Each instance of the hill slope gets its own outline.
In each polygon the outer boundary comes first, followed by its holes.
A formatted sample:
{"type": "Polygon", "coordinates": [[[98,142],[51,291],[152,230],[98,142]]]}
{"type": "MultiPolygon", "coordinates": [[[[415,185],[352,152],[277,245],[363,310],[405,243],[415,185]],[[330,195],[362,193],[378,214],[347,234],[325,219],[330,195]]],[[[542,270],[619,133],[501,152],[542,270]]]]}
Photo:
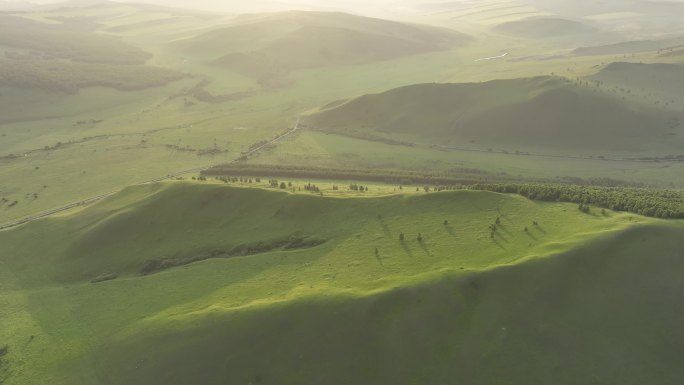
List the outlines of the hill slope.
{"type": "Polygon", "coordinates": [[[385,60],[427,52],[447,50],[468,42],[469,37],[449,30],[363,17],[340,13],[304,12],[283,13],[240,18],[233,26],[218,29],[177,43],[188,53],[201,56],[219,66],[252,76],[275,72],[285,72],[305,68],[350,65],[385,60]]]}
{"type": "Polygon", "coordinates": [[[42,90],[54,93],[74,93],[83,88],[99,86],[109,87],[124,91],[142,89],[164,85],[185,76],[177,71],[145,64],[153,55],[114,37],[98,33],[86,23],[71,23],[67,21],[48,23],[31,20],[21,17],[0,14],[0,44],[4,54],[0,61],[3,70],[0,74],[0,86],[42,90]]]}
{"type": "Polygon", "coordinates": [[[651,96],[646,100],[651,103],[655,103],[679,106],[684,106],[684,69],[684,65],[660,63],[652,64],[646,64],[615,62],[608,65],[590,79],[603,82],[607,85],[620,87],[625,89],[636,96],[651,96]]]}
{"type": "Polygon", "coordinates": [[[603,150],[635,152],[651,147],[666,146],[669,150],[684,139],[678,127],[672,128],[672,121],[676,122],[676,114],[638,105],[624,101],[614,95],[571,83],[557,78],[540,77],[467,84],[423,84],[394,89],[381,94],[366,95],[315,113],[306,119],[305,123],[316,129],[351,135],[361,132],[390,137],[411,138],[417,142],[451,146],[473,145],[478,147],[499,146],[507,150],[542,149],[563,153],[603,150]]]}
{"type": "Polygon", "coordinates": [[[371,297],[312,300],[239,312],[217,311],[180,320],[151,334],[143,332],[126,335],[103,353],[116,358],[106,364],[106,376],[118,379],[113,383],[180,384],[198,381],[203,383],[324,384],[374,383],[378,384],[452,383],[483,384],[576,384],[580,382],[638,384],[652,382],[673,385],[684,382],[684,371],[676,358],[684,354],[684,335],[680,327],[684,314],[681,298],[684,286],[679,278],[684,272],[684,259],[681,253],[683,227],[654,226],[635,229],[555,257],[458,278],[450,277],[425,285],[400,288],[371,297]],[[188,362],[188,357],[203,357],[199,362],[188,362]],[[131,370],[141,361],[137,371],[131,370]]]}
{"type": "Polygon", "coordinates": [[[647,377],[661,384],[677,384],[684,374],[677,360],[683,351],[681,333],[684,260],[681,253],[684,228],[680,222],[667,222],[608,212],[604,215],[583,214],[574,205],[532,202],[517,196],[468,191],[351,198],[338,198],[206,184],[172,183],[132,187],[98,204],[69,215],[42,220],[1,234],[0,267],[0,340],[7,348],[0,360],[0,378],[8,385],[33,383],[70,384],[178,384],[197,383],[332,384],[493,383],[574,384],[578,380],[642,384],[647,377]],[[327,242],[309,247],[280,247],[240,256],[221,255],[141,276],[139,264],[151,256],[191,253],[297,233],[323,238],[327,242]],[[121,273],[105,282],[87,282],[99,272],[121,273]],[[490,239],[488,227],[500,216],[495,237],[490,239]]]}
{"type": "Polygon", "coordinates": [[[596,31],[596,29],[586,24],[576,21],[554,17],[534,17],[525,19],[507,22],[496,26],[493,30],[499,33],[520,37],[529,38],[546,38],[588,34],[596,31]]]}

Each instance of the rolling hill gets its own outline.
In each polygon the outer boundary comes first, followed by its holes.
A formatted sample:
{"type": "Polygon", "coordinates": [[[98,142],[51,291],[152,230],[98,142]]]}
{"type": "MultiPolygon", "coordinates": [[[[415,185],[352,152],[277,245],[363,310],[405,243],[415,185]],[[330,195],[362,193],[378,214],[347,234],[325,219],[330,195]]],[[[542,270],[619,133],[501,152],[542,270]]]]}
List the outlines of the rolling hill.
{"type": "Polygon", "coordinates": [[[353,136],[404,139],[415,142],[449,146],[493,147],[514,150],[534,149],[557,153],[584,153],[588,151],[637,152],[655,149],[672,150],[683,142],[678,114],[628,102],[610,92],[598,90],[551,76],[467,84],[421,84],[391,90],[381,94],[367,95],[325,108],[308,116],[304,121],[309,128],[353,136]]]}
{"type": "Polygon", "coordinates": [[[608,65],[590,79],[600,81],[608,85],[624,88],[638,96],[651,96],[649,102],[678,106],[684,105],[684,97],[684,65],[678,64],[656,63],[648,64],[619,62],[615,62],[608,65]]]}
{"type": "Polygon", "coordinates": [[[39,52],[48,58],[54,58],[72,60],[76,62],[133,65],[143,64],[151,58],[151,54],[113,37],[84,31],[64,23],[50,24],[10,15],[0,15],[0,45],[31,51],[39,52]]]}
{"type": "Polygon", "coordinates": [[[534,39],[560,37],[576,35],[584,35],[597,32],[597,29],[585,23],[577,21],[555,17],[543,17],[533,17],[520,20],[512,21],[497,25],[492,29],[496,32],[508,35],[534,39]]]}
{"type": "Polygon", "coordinates": [[[682,224],[617,213],[585,214],[569,204],[533,202],[517,196],[471,191],[385,195],[336,196],[328,186],[325,196],[203,183],[178,182],[131,187],[95,205],[67,215],[45,219],[0,234],[0,302],[4,311],[0,315],[0,377],[7,385],[42,383],[79,385],[223,383],[332,384],[362,383],[401,384],[465,381],[472,384],[517,383],[532,377],[542,383],[574,384],[579,379],[637,384],[648,378],[663,384],[677,384],[684,375],[677,360],[682,352],[679,324],[682,318],[682,224]],[[206,256],[147,272],[140,270],[149,259],[174,260],[207,252],[206,256]],[[243,253],[230,255],[212,250],[234,250],[242,244],[243,253]],[[499,218],[494,239],[488,229],[499,218]],[[618,370],[626,360],[632,362],[628,370],[618,370]],[[295,237],[323,242],[307,243],[295,237]]]}
{"type": "Polygon", "coordinates": [[[580,47],[574,50],[573,49],[573,54],[580,56],[595,55],[607,55],[630,54],[651,51],[658,51],[659,53],[662,51],[671,51],[676,48],[680,48],[684,46],[684,38],[680,37],[676,38],[672,38],[659,40],[647,40],[629,41],[605,45],[585,47],[580,47]]]}
{"type": "Polygon", "coordinates": [[[252,76],[260,76],[271,73],[285,73],[299,69],[329,66],[344,66],[386,60],[428,52],[448,50],[466,43],[471,39],[462,34],[449,30],[363,17],[340,13],[300,12],[287,12],[275,14],[243,17],[230,26],[217,29],[177,43],[188,54],[197,55],[218,66],[252,76]]]}
{"type": "Polygon", "coordinates": [[[3,70],[0,74],[0,86],[35,89],[56,93],[74,93],[83,88],[99,86],[109,87],[121,90],[135,90],[164,85],[185,76],[179,72],[166,68],[145,64],[153,56],[140,48],[127,43],[115,37],[98,33],[94,26],[82,21],[75,23],[66,21],[47,23],[12,15],[2,14],[0,18],[0,45],[3,49],[3,56],[0,61],[3,70]]]}

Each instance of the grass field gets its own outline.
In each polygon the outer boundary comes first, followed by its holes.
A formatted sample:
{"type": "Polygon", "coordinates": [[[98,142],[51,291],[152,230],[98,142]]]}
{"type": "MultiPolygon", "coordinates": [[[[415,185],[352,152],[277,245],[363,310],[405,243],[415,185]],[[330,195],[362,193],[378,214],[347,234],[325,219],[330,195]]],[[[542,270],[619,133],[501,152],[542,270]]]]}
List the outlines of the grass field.
{"type": "MultiPolygon", "coordinates": [[[[650,1],[614,9],[614,2],[554,0],[466,0],[455,2],[403,2],[363,8],[388,20],[328,12],[293,12],[238,15],[117,2],[72,2],[68,7],[47,5],[0,16],[0,224],[101,194],[114,193],[104,199],[0,232],[0,385],[262,384],[299,385],[559,384],[682,385],[684,223],[570,203],[532,201],[521,196],[466,190],[436,192],[417,184],[334,180],[333,171],[447,177],[451,180],[494,182],[639,184],[684,189],[684,104],[679,5],[650,1]],[[309,180],[303,175],[247,177],[240,181],[205,180],[201,168],[217,166],[314,169],[328,180],[309,180]],[[143,183],[188,169],[196,170],[165,182],[143,183]]],[[[633,194],[613,191],[620,210],[682,211],[661,201],[681,203],[680,191],[633,194]]],[[[567,200],[578,203],[586,197],[578,186],[567,200]]],[[[337,2],[320,0],[310,6],[320,9],[337,2]]]]}
{"type": "Polygon", "coordinates": [[[539,77],[535,78],[464,84],[422,84],[391,90],[381,94],[367,95],[321,111],[305,118],[304,123],[313,129],[354,136],[369,132],[392,138],[413,138],[412,142],[484,150],[503,147],[510,152],[519,151],[545,152],[558,155],[579,155],[599,151],[645,154],[657,150],[662,154],[676,152],[682,147],[682,129],[680,121],[684,116],[671,111],[627,103],[611,94],[561,78],[539,77]]]}
{"type": "MultiPolygon", "coordinates": [[[[419,20],[460,29],[455,34],[472,36],[468,44],[451,46],[445,51],[384,56],[355,63],[342,60],[332,60],[317,68],[294,67],[288,74],[278,78],[258,79],[207,62],[207,56],[179,51],[179,41],[207,36],[209,32],[266,18],[287,19],[283,16],[252,16],[247,18],[117,4],[105,4],[91,8],[51,9],[14,15],[52,24],[67,23],[66,29],[94,27],[98,35],[109,35],[122,46],[135,46],[152,55],[146,65],[169,69],[188,76],[181,80],[139,91],[119,91],[104,87],[88,87],[71,94],[28,88],[2,87],[0,94],[0,157],[30,153],[26,159],[0,159],[3,165],[0,196],[20,204],[10,209],[0,207],[0,217],[4,221],[82,198],[86,194],[123,188],[121,181],[141,181],[181,169],[204,165],[204,160],[188,152],[178,153],[177,148],[205,149],[215,145],[229,152],[207,163],[232,160],[253,143],[272,137],[294,123],[298,115],[335,101],[419,83],[446,82],[475,82],[555,74],[573,79],[595,74],[604,63],[616,60],[614,56],[565,56],[570,52],[552,40],[533,41],[485,32],[497,23],[546,14],[529,8],[491,3],[463,13],[468,25],[450,24],[437,15],[419,20]],[[40,198],[30,206],[23,200],[43,185],[56,186],[36,179],[35,168],[49,169],[51,161],[69,158],[62,172],[77,177],[78,183],[66,185],[52,193],[49,201],[40,198]],[[32,151],[102,135],[110,137],[126,135],[116,140],[126,145],[109,146],[106,140],[90,141],[84,146],[65,146],[55,149],[50,156],[32,151]],[[105,170],[124,177],[100,178],[82,172],[88,169],[105,170]],[[503,60],[475,61],[503,53],[511,53],[503,60]],[[533,12],[524,16],[507,15],[513,12],[533,12]],[[198,91],[196,86],[205,80],[209,81],[198,91]],[[159,159],[173,159],[179,162],[166,163],[159,159]],[[110,155],[93,157],[95,151],[110,155]],[[123,159],[127,162],[112,162],[107,159],[123,159]],[[144,138],[151,145],[139,146],[144,138]]],[[[540,177],[598,175],[665,185],[678,184],[679,164],[606,164],[583,160],[573,163],[573,171],[558,173],[553,159],[543,162],[536,158],[515,158],[501,153],[487,154],[415,150],[380,145],[379,152],[392,158],[381,162],[409,164],[400,153],[418,155],[416,168],[445,164],[484,170],[494,174],[502,172],[540,177]]],[[[276,154],[279,162],[295,163],[302,157],[313,157],[325,163],[338,164],[347,159],[355,165],[370,157],[364,153],[355,153],[344,146],[329,150],[349,155],[327,159],[314,149],[312,154],[291,154],[293,147],[288,145],[276,154]]],[[[407,39],[405,32],[415,27],[409,24],[377,22],[373,19],[351,18],[357,31],[407,39]]],[[[659,57],[657,52],[641,52],[626,61],[677,63],[679,56],[659,57]]],[[[350,16],[332,15],[323,24],[331,28],[349,22],[350,16]]],[[[353,145],[364,151],[372,149],[377,142],[353,141],[353,145]]],[[[317,46],[335,43],[335,39],[322,33],[317,46]]],[[[317,25],[310,16],[300,15],[300,22],[311,27],[317,25]]],[[[425,36],[446,33],[441,29],[424,27],[425,36]]],[[[587,152],[587,156],[612,156],[603,150],[587,152]]],[[[275,158],[273,154],[266,154],[256,161],[263,163],[275,158]]],[[[264,37],[274,32],[268,26],[262,24],[264,37]]],[[[77,41],[70,42],[81,49],[88,46],[77,41]]],[[[494,148],[500,151],[514,151],[518,148],[494,148]]],[[[289,56],[272,53],[287,62],[289,56]]],[[[311,133],[304,133],[299,138],[316,137],[311,133]]],[[[3,52],[18,50],[4,45],[3,52]]]]}
{"type": "Polygon", "coordinates": [[[52,383],[84,384],[222,382],[302,383],[345,383],[371,378],[378,383],[411,383],[466,374],[476,382],[513,381],[531,371],[538,377],[563,381],[601,361],[602,367],[591,374],[604,380],[618,362],[606,358],[629,350],[629,345],[610,343],[609,323],[593,324],[608,315],[622,326],[614,334],[627,329],[653,341],[652,352],[628,357],[636,362],[626,384],[644,377],[654,365],[666,371],[661,383],[672,383],[683,375],[669,357],[682,347],[662,341],[658,331],[681,316],[676,300],[680,241],[683,228],[680,222],[666,222],[617,213],[583,214],[572,204],[534,203],[521,197],[482,192],[402,193],[372,184],[367,195],[332,192],[330,185],[321,184],[326,196],[268,190],[263,187],[229,187],[211,182],[172,182],[130,188],[94,206],[70,214],[35,222],[0,234],[2,244],[0,297],[4,308],[0,340],[9,347],[0,367],[7,384],[52,383]],[[212,258],[148,275],[140,273],[146,262],[160,257],[179,258],[250,244],[269,244],[292,235],[326,241],[318,246],[287,249],[278,247],[250,255],[212,258]],[[674,306],[670,315],[631,318],[638,307],[650,304],[654,312],[664,309],[652,304],[655,297],[674,306]],[[588,293],[607,293],[588,302],[578,300],[588,293]],[[635,271],[647,271],[637,285],[632,285],[635,271]],[[513,362],[526,362],[524,371],[512,370],[513,362]],[[616,297],[618,287],[634,295],[616,297]],[[489,228],[499,217],[494,239],[489,228]],[[574,365],[567,365],[568,354],[574,354],[574,365]],[[401,361],[405,372],[392,370],[401,361]]]}

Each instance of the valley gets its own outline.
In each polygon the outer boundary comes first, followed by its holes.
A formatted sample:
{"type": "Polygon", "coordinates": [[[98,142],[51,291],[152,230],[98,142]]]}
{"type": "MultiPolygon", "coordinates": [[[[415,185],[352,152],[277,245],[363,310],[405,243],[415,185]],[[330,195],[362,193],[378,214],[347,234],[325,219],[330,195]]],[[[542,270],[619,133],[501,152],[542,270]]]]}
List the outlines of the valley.
{"type": "Polygon", "coordinates": [[[0,385],[341,384],[681,384],[684,263],[684,34],[678,2],[533,0],[378,1],[171,1],[0,1],[0,385]]]}

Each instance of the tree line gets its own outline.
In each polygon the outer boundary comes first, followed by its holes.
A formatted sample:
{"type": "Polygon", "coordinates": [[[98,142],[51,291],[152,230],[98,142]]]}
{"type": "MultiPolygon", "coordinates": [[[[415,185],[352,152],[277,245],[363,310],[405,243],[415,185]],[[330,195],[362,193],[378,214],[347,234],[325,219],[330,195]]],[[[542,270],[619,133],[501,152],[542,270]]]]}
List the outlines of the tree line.
{"type": "Polygon", "coordinates": [[[554,184],[526,184],[504,183],[494,183],[490,184],[476,184],[463,187],[466,189],[518,194],[533,200],[577,203],[583,206],[592,205],[617,211],[630,212],[641,215],[660,218],[684,218],[684,192],[677,190],[667,190],[648,188],[606,187],[554,184]]]}

